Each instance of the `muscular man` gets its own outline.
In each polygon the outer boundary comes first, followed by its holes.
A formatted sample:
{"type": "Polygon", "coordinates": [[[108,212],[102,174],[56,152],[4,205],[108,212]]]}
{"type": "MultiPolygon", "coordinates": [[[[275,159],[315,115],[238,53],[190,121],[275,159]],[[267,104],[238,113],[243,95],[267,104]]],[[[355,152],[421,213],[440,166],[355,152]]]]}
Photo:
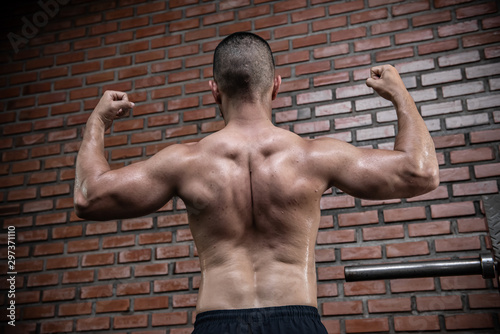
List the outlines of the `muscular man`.
{"type": "Polygon", "coordinates": [[[116,118],[123,117],[134,105],[123,92],[106,92],[89,118],[77,161],[75,187],[75,207],[78,216],[90,220],[104,220],[136,217],[155,212],[174,196],[181,198],[186,205],[192,234],[199,253],[202,277],[197,306],[198,313],[194,333],[326,333],[317,310],[316,280],[314,252],[319,221],[321,196],[329,187],[336,187],[353,196],[369,199],[405,198],[425,193],[438,187],[438,166],[432,139],[397,71],[391,66],[378,66],[371,69],[371,77],[365,82],[379,94],[393,103],[398,114],[398,130],[394,150],[361,149],[344,142],[328,138],[309,140],[274,126],[271,121],[271,105],[279,90],[281,78],[275,75],[273,56],[267,43],[258,36],[248,33],[237,33],[227,37],[218,45],[214,55],[214,80],[210,82],[211,91],[226,123],[224,128],[194,144],[169,146],[147,160],[111,171],[104,153],[104,133],[116,118]]]}

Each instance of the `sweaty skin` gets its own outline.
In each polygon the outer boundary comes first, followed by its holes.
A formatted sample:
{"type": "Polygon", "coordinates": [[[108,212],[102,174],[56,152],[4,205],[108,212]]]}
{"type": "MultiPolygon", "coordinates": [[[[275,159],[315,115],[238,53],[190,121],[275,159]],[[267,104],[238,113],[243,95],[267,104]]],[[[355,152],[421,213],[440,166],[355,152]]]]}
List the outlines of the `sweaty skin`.
{"type": "Polygon", "coordinates": [[[199,255],[202,277],[197,306],[197,311],[295,305],[317,306],[314,249],[320,217],[320,199],[326,189],[336,187],[353,196],[370,199],[382,199],[412,197],[432,190],[438,186],[438,166],[432,139],[410,96],[395,69],[387,65],[373,68],[367,84],[394,104],[398,117],[398,132],[394,150],[361,149],[340,141],[328,138],[309,140],[274,126],[271,121],[271,102],[276,96],[281,80],[277,77],[265,98],[253,103],[244,103],[228,99],[214,81],[210,83],[212,92],[224,115],[226,127],[194,144],[169,146],[147,160],[115,170],[110,169],[104,154],[104,133],[114,119],[125,116],[132,105],[124,92],[106,92],[89,119],[78,156],[75,186],[75,207],[78,216],[90,220],[104,220],[136,217],[155,212],[174,196],[181,198],[187,206],[189,223],[199,255]]]}

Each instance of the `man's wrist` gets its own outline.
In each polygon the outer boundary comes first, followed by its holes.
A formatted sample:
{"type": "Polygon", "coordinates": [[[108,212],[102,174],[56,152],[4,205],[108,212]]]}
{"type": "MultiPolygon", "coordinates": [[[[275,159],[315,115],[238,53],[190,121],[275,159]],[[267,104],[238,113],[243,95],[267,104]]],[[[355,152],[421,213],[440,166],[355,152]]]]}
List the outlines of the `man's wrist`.
{"type": "Polygon", "coordinates": [[[89,116],[89,117],[87,121],[87,127],[98,127],[96,128],[102,127],[105,131],[105,124],[101,117],[95,114],[95,112],[89,116]]]}
{"type": "Polygon", "coordinates": [[[392,102],[393,103],[397,110],[402,108],[409,103],[414,103],[412,98],[408,91],[405,90],[404,92],[401,92],[393,96],[391,103],[392,102]]]}

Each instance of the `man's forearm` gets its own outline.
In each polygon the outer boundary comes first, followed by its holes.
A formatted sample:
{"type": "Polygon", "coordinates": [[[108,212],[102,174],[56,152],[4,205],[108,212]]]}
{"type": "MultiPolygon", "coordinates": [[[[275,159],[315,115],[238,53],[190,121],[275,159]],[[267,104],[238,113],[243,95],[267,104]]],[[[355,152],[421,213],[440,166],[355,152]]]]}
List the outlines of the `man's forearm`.
{"type": "Polygon", "coordinates": [[[398,120],[398,133],[395,140],[394,150],[405,152],[410,154],[416,158],[419,157],[427,157],[435,155],[434,143],[425,123],[420,115],[414,102],[410,94],[406,90],[406,92],[395,98],[393,102],[396,109],[398,120]]]}
{"type": "Polygon", "coordinates": [[[89,183],[100,175],[111,169],[105,157],[104,142],[105,124],[97,117],[91,115],[88,120],[85,128],[83,138],[77,158],[76,165],[75,192],[81,192],[86,200],[89,183]]]}
{"type": "Polygon", "coordinates": [[[439,168],[435,151],[434,143],[425,123],[420,115],[410,94],[406,90],[405,94],[397,97],[393,102],[396,109],[398,120],[398,133],[395,140],[394,150],[402,152],[407,156],[406,160],[405,169],[409,172],[412,177],[415,177],[422,182],[412,182],[412,184],[421,184],[423,189],[427,191],[433,190],[439,183],[439,168]]]}

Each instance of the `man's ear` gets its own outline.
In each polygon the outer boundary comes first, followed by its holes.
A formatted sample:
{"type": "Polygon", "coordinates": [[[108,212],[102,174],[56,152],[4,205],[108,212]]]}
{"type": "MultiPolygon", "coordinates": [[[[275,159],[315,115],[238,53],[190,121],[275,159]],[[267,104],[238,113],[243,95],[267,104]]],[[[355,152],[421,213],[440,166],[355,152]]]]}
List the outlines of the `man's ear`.
{"type": "Polygon", "coordinates": [[[221,95],[217,84],[214,80],[210,80],[209,83],[215,102],[220,105],[221,103],[221,95]]]}
{"type": "Polygon", "coordinates": [[[277,96],[281,83],[281,76],[279,75],[274,78],[273,87],[272,96],[272,100],[275,100],[277,96]]]}

